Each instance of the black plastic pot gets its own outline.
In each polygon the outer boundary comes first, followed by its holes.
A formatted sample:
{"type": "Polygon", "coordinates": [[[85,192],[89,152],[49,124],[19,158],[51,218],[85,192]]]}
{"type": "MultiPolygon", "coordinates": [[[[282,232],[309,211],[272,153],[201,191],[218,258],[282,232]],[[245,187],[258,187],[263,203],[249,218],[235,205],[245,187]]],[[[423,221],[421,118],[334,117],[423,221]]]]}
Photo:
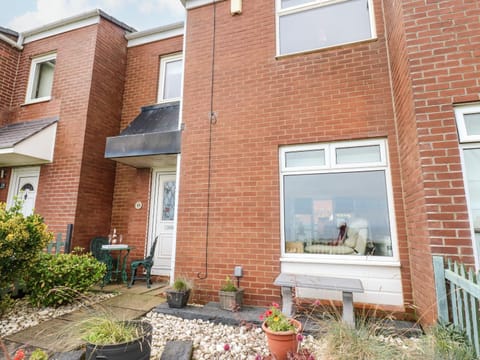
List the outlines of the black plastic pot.
{"type": "Polygon", "coordinates": [[[147,322],[137,321],[129,321],[128,323],[137,325],[142,327],[143,331],[143,336],[133,341],[124,343],[107,345],[96,345],[87,343],[86,347],[85,360],[150,360],[152,337],[153,328],[151,324],[147,322]]]}
{"type": "Polygon", "coordinates": [[[182,308],[186,306],[188,302],[190,294],[190,290],[184,291],[185,292],[171,290],[167,290],[167,302],[170,308],[182,308]]]}

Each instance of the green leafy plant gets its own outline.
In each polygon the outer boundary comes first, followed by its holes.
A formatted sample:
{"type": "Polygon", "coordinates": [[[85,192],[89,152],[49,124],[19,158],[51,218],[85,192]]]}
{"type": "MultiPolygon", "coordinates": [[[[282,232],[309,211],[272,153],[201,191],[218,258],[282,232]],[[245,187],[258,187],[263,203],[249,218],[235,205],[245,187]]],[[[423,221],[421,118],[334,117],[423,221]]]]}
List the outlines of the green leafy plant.
{"type": "Polygon", "coordinates": [[[13,291],[15,282],[23,279],[24,275],[29,273],[31,269],[35,268],[39,258],[47,244],[53,240],[53,234],[47,230],[47,227],[40,215],[34,214],[25,217],[21,212],[22,201],[16,200],[13,206],[8,209],[6,203],[0,202],[0,315],[4,309],[8,308],[9,300],[9,294],[13,291]]]}
{"type": "Polygon", "coordinates": [[[120,343],[130,342],[142,336],[142,328],[132,323],[116,320],[111,317],[95,317],[87,320],[81,324],[81,330],[83,334],[82,339],[92,344],[97,345],[119,344],[120,343]]]}
{"type": "Polygon", "coordinates": [[[453,324],[440,324],[429,329],[425,335],[421,339],[421,347],[424,354],[424,358],[430,358],[438,360],[472,360],[477,359],[474,349],[470,342],[469,342],[465,332],[459,329],[453,324]]]}
{"type": "Polygon", "coordinates": [[[36,348],[31,354],[29,358],[29,360],[48,360],[48,354],[43,350],[36,348]]]}
{"type": "Polygon", "coordinates": [[[181,292],[185,292],[192,289],[193,285],[192,287],[191,281],[186,278],[182,277],[179,277],[178,279],[177,277],[172,285],[172,288],[176,291],[181,292]]]}
{"type": "Polygon", "coordinates": [[[89,254],[80,255],[70,254],[60,254],[56,255],[46,254],[42,254],[36,267],[31,270],[28,282],[28,286],[31,290],[29,299],[32,304],[46,306],[57,306],[72,302],[78,295],[86,292],[94,285],[102,279],[106,271],[106,265],[100,262],[89,254]]]}
{"type": "Polygon", "coordinates": [[[280,309],[278,303],[272,303],[272,305],[265,312],[265,313],[260,316],[260,320],[264,321],[269,329],[276,332],[279,331],[295,331],[296,329],[288,317],[283,314],[280,309]]]}
{"type": "Polygon", "coordinates": [[[238,291],[238,288],[234,285],[233,281],[230,276],[227,276],[225,280],[225,282],[222,286],[220,290],[223,291],[230,292],[234,292],[238,291]]]}

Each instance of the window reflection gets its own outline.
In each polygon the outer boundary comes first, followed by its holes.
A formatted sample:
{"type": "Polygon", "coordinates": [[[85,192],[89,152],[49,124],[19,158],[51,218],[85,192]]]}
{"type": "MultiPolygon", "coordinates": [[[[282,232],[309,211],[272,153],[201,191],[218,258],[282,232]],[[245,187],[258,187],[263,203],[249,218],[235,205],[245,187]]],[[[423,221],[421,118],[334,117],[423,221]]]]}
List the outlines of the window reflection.
{"type": "Polygon", "coordinates": [[[385,170],[381,170],[352,172],[291,175],[284,175],[284,229],[286,245],[286,252],[297,252],[348,255],[392,256],[391,232],[389,218],[385,170]]]}

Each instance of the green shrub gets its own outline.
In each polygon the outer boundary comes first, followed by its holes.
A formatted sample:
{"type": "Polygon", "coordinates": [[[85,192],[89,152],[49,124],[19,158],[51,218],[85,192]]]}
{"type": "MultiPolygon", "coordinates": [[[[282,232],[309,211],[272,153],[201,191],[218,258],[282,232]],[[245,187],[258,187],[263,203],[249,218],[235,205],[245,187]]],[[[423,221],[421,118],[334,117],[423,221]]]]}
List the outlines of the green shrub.
{"type": "Polygon", "coordinates": [[[440,360],[472,360],[477,359],[473,346],[469,342],[465,332],[459,329],[452,324],[448,324],[446,325],[438,325],[430,329],[425,336],[422,336],[421,347],[424,357],[422,358],[440,360]]]}
{"type": "Polygon", "coordinates": [[[30,269],[36,267],[36,262],[46,245],[53,240],[53,234],[47,231],[47,227],[40,215],[35,214],[25,217],[21,212],[21,201],[16,201],[14,205],[8,209],[5,203],[0,202],[0,313],[7,303],[10,292],[13,291],[14,283],[24,278],[30,271],[30,269]]]}
{"type": "Polygon", "coordinates": [[[57,306],[72,302],[78,295],[87,291],[94,285],[101,280],[106,271],[106,265],[97,260],[89,254],[80,255],[72,254],[60,254],[56,255],[46,254],[42,254],[37,266],[32,270],[28,280],[28,285],[30,289],[30,300],[32,304],[46,306],[57,306]]]}

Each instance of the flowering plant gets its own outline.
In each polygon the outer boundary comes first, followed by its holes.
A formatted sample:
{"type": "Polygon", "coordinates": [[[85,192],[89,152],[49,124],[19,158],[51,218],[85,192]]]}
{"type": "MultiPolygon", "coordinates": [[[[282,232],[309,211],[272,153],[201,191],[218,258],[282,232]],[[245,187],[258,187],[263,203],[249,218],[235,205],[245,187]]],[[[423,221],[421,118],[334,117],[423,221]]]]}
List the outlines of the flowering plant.
{"type": "Polygon", "coordinates": [[[288,317],[283,314],[279,308],[279,305],[276,303],[272,303],[272,305],[266,310],[264,314],[260,315],[260,320],[264,321],[267,327],[272,331],[295,331],[296,329],[288,317]]]}

